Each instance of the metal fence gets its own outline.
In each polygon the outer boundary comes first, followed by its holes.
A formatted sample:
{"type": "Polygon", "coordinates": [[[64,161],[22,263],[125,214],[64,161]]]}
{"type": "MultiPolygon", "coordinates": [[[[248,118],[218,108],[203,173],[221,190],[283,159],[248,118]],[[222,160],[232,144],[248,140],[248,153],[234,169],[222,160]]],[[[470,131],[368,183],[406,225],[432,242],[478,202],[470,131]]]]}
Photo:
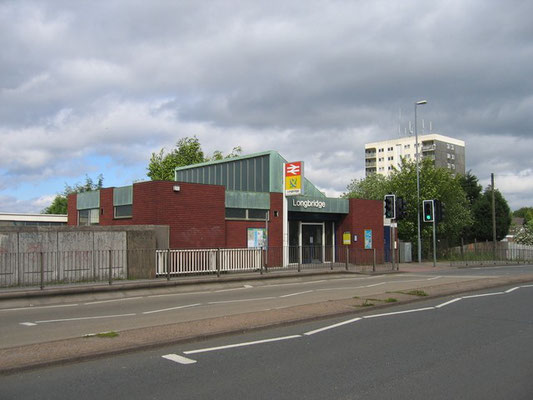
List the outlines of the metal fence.
{"type": "Polygon", "coordinates": [[[217,273],[235,271],[251,271],[260,270],[263,265],[263,250],[260,248],[241,248],[237,249],[211,249],[165,250],[156,250],[156,276],[169,275],[175,276],[178,275],[212,273],[217,273]]]}
{"type": "Polygon", "coordinates": [[[225,249],[156,250],[156,262],[157,276],[174,276],[192,274],[220,274],[225,272],[256,271],[265,272],[286,269],[308,270],[312,269],[339,268],[358,270],[375,270],[377,265],[384,265],[385,252],[374,249],[355,249],[344,246],[292,246],[288,247],[248,248],[225,249]]]}
{"type": "Polygon", "coordinates": [[[62,284],[78,282],[91,282],[106,281],[111,282],[118,279],[125,279],[127,275],[127,267],[128,259],[126,250],[92,250],[90,251],[72,251],[12,252],[0,253],[0,287],[29,286],[39,286],[43,289],[45,285],[56,284],[62,284]]]}
{"type": "Polygon", "coordinates": [[[450,266],[475,266],[498,265],[529,263],[533,263],[533,246],[520,245],[515,243],[505,242],[498,242],[495,247],[492,242],[482,242],[480,243],[474,243],[449,249],[448,257],[450,261],[450,266]]]}
{"type": "Polygon", "coordinates": [[[380,270],[391,269],[391,264],[385,263],[385,255],[383,251],[348,248],[344,246],[293,246],[287,247],[220,249],[113,250],[13,252],[0,252],[0,288],[27,286],[36,286],[42,289],[46,286],[90,282],[106,282],[110,284],[115,280],[143,278],[165,277],[208,274],[217,274],[255,271],[261,273],[284,270],[341,269],[355,271],[375,271],[378,265],[380,270]]]}

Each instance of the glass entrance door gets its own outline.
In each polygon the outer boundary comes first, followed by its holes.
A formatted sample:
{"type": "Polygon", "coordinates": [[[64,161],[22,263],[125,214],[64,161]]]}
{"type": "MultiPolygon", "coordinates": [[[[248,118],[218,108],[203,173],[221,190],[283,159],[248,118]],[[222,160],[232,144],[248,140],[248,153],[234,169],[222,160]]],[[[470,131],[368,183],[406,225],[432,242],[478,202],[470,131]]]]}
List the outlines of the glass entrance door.
{"type": "Polygon", "coordinates": [[[324,226],[323,224],[301,224],[301,239],[302,263],[306,264],[309,263],[320,263],[324,262],[324,244],[323,240],[324,226]]]}

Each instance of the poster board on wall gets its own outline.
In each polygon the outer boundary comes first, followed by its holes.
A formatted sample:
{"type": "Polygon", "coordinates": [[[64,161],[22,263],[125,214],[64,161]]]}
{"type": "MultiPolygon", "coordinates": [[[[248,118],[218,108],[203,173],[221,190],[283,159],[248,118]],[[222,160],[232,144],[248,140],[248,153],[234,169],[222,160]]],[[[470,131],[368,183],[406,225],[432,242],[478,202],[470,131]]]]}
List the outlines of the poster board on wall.
{"type": "Polygon", "coordinates": [[[250,248],[267,247],[267,236],[265,228],[247,228],[247,247],[250,248]]]}

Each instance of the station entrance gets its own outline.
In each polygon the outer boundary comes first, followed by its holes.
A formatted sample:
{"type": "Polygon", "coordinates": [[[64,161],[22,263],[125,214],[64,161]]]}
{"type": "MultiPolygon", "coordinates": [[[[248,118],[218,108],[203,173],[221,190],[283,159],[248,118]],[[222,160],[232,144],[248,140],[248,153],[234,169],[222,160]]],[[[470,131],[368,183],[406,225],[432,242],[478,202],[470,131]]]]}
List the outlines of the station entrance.
{"type": "Polygon", "coordinates": [[[315,264],[335,262],[335,230],[336,222],[339,218],[335,215],[293,213],[289,213],[289,264],[315,264]]]}

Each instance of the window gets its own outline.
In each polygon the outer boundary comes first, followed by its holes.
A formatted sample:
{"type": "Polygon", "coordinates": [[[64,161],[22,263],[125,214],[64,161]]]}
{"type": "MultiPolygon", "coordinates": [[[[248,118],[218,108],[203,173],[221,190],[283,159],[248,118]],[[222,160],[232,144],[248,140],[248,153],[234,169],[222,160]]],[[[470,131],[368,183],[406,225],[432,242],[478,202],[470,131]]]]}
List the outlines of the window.
{"type": "Polygon", "coordinates": [[[89,209],[79,210],[78,213],[78,225],[80,226],[97,225],[99,222],[99,208],[94,208],[96,209],[89,209]]]}
{"type": "Polygon", "coordinates": [[[226,218],[239,219],[246,219],[246,209],[228,208],[226,208],[226,218]]]}
{"type": "Polygon", "coordinates": [[[264,221],[267,217],[267,210],[257,209],[250,209],[230,208],[226,208],[226,219],[231,219],[254,220],[262,220],[264,221]]]}
{"type": "Polygon", "coordinates": [[[455,156],[453,153],[451,156],[452,161],[453,160],[455,160],[455,156]]]}
{"type": "Polygon", "coordinates": [[[454,150],[454,146],[452,143],[450,146],[451,151],[452,150],[454,150]]]}
{"type": "Polygon", "coordinates": [[[267,216],[267,210],[252,209],[248,209],[248,219],[258,219],[265,220],[267,216]]]}
{"type": "Polygon", "coordinates": [[[118,219],[121,218],[131,218],[132,216],[132,204],[128,205],[114,206],[114,218],[118,219]]]}

